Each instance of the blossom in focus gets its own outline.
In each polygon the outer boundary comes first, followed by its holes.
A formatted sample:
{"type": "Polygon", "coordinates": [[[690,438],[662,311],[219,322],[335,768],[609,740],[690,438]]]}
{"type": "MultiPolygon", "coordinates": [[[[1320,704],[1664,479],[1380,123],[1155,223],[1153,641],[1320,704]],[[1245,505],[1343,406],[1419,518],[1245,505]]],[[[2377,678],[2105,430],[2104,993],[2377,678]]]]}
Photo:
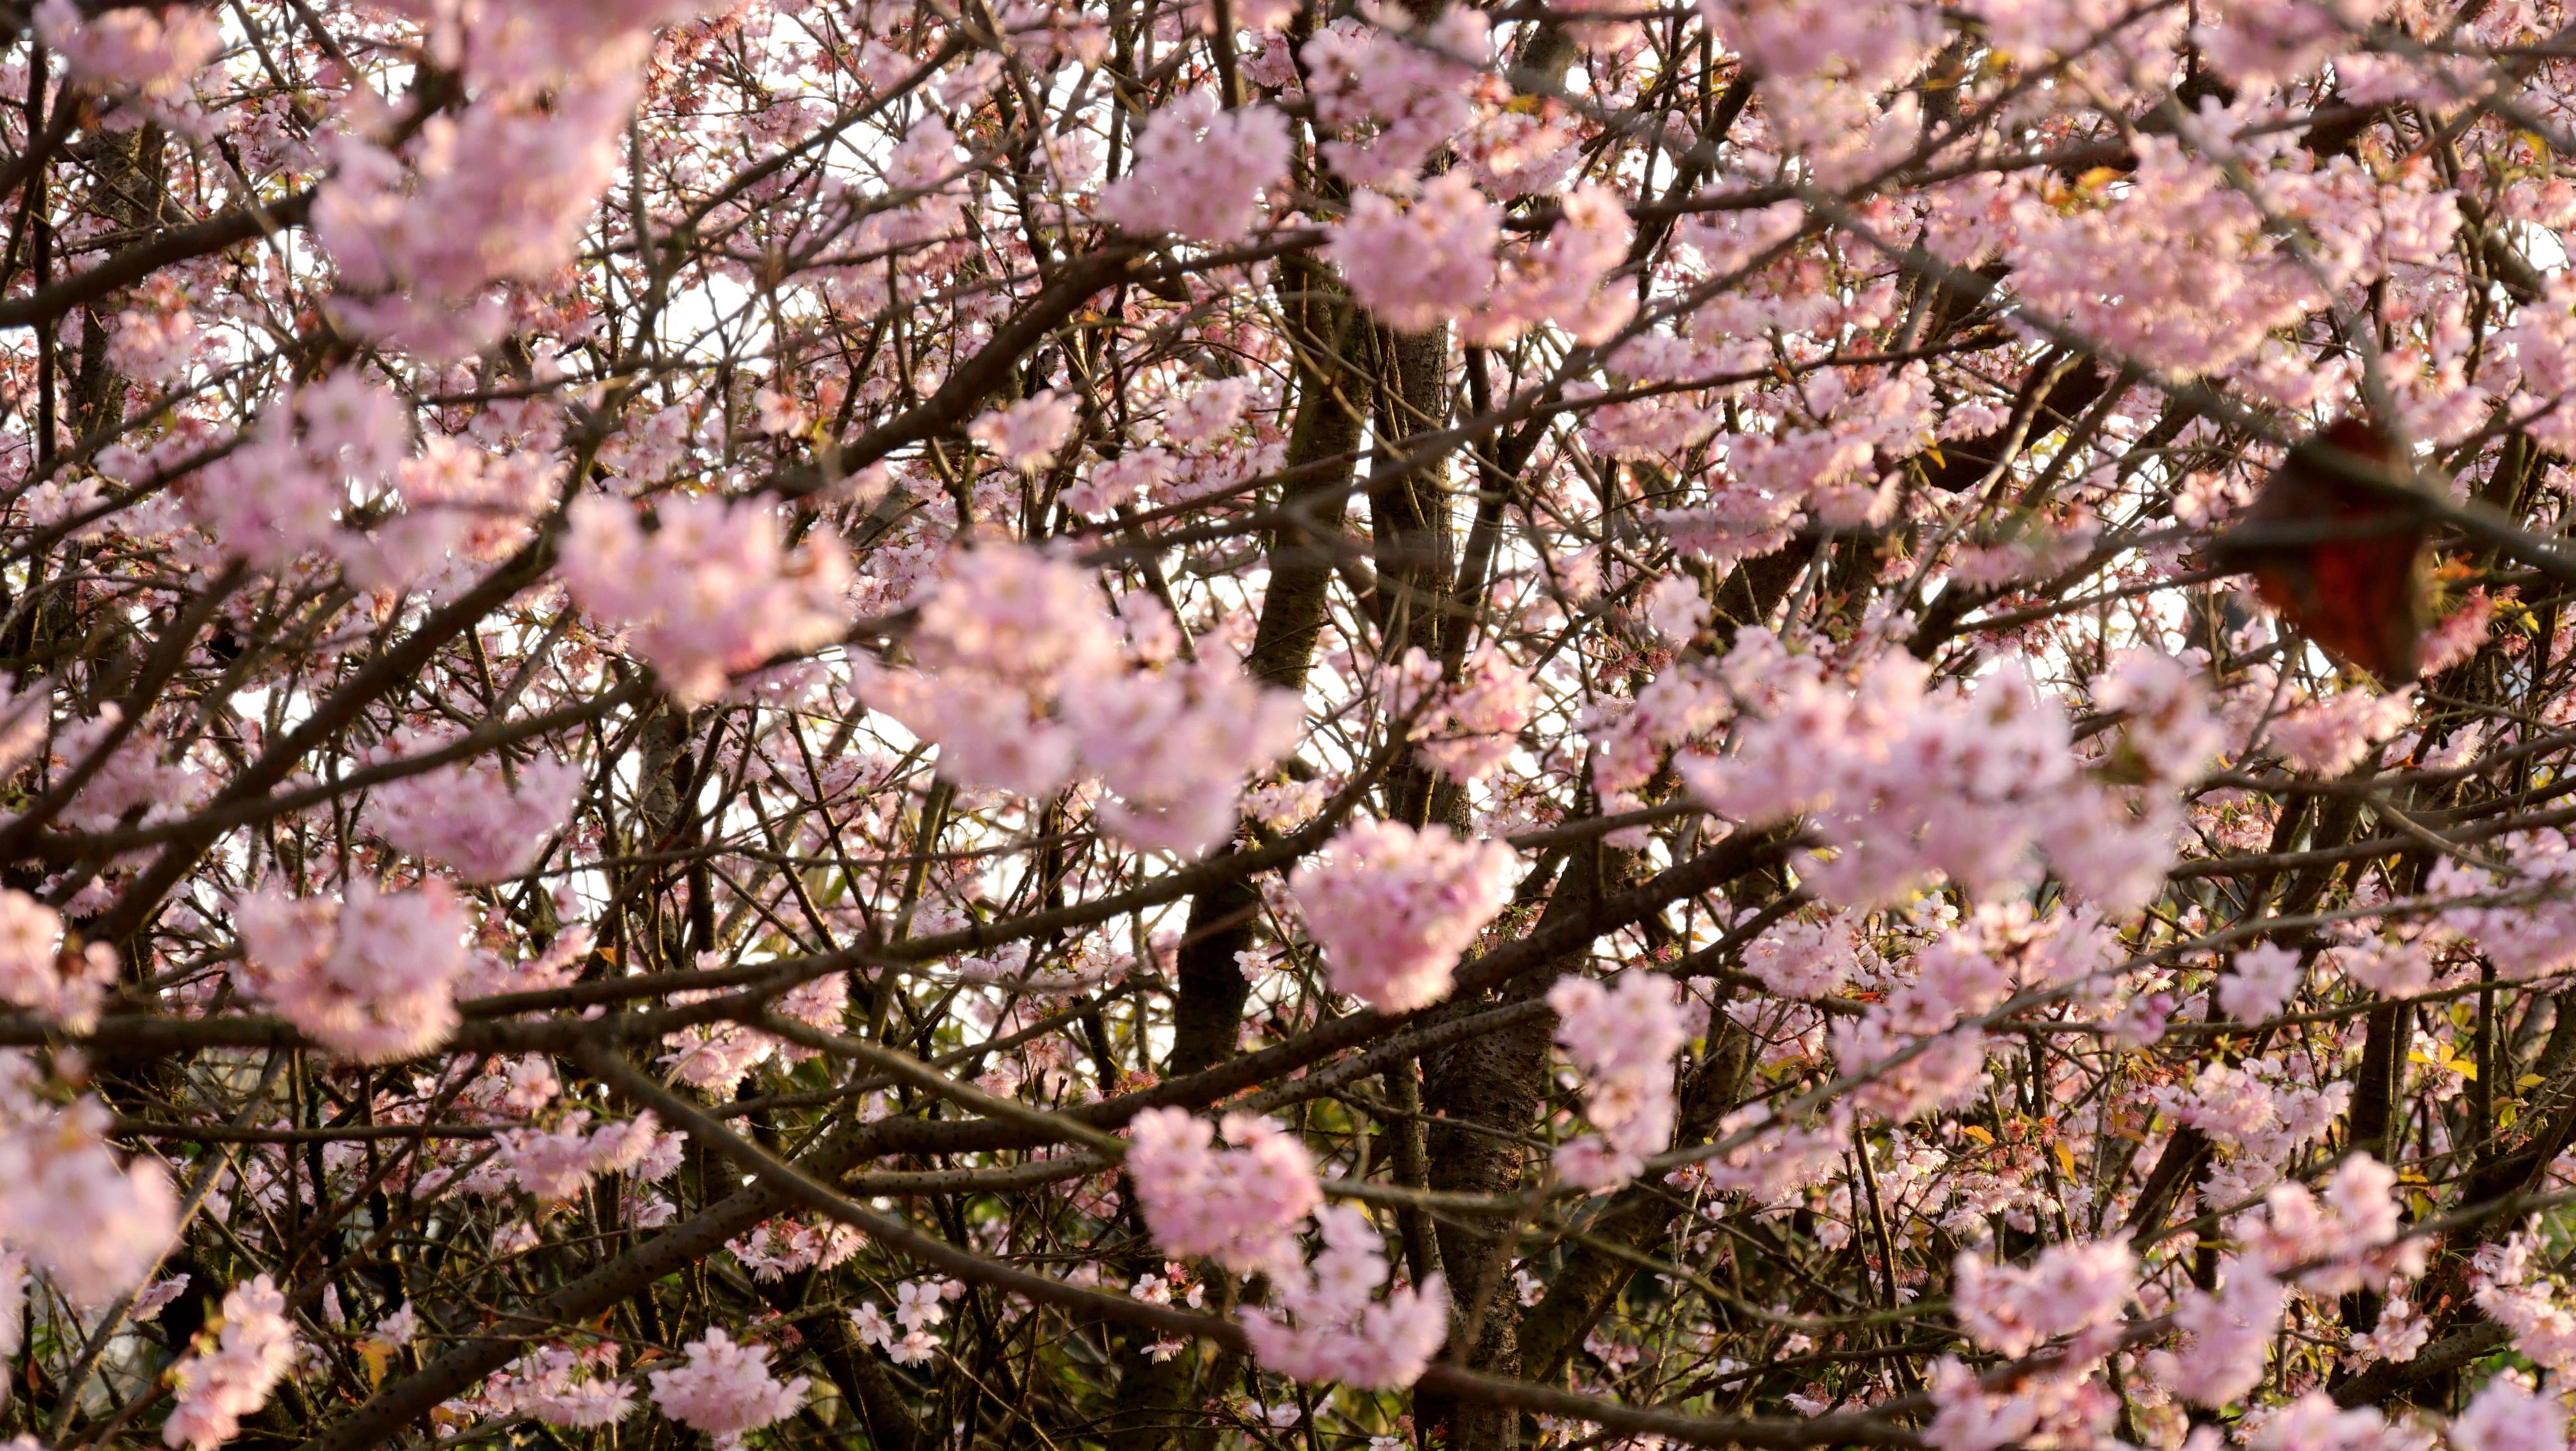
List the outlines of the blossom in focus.
{"type": "Polygon", "coordinates": [[[1364,820],[1346,828],[1292,875],[1290,885],[1309,934],[1323,949],[1333,991],[1359,997],[1382,1012],[1405,1012],[1428,1005],[1448,994],[1453,969],[1481,930],[1511,899],[1517,860],[1502,842],[1466,842],[1438,823],[1417,830],[1400,823],[1364,820]]]}
{"type": "Polygon", "coordinates": [[[1077,420],[1075,400],[1051,390],[1044,390],[1019,401],[981,415],[968,426],[968,436],[992,452],[1010,469],[1031,474],[1043,472],[1054,464],[1057,453],[1072,435],[1077,420]]]}
{"type": "Polygon", "coordinates": [[[1168,231],[1205,243],[1230,242],[1251,230],[1258,220],[1261,194],[1286,178],[1291,146],[1286,119],[1270,107],[1257,105],[1222,111],[1214,92],[1199,90],[1183,96],[1147,118],[1137,138],[1133,168],[1101,193],[1096,212],[1126,231],[1142,236],[1168,231]]]}
{"type": "Polygon", "coordinates": [[[448,864],[465,883],[502,881],[526,869],[554,832],[564,825],[583,787],[586,773],[575,763],[540,756],[505,772],[496,765],[477,766],[459,762],[384,783],[370,790],[369,821],[376,833],[395,849],[448,864]]]}
{"type": "Polygon", "coordinates": [[[206,1451],[238,1435],[241,1418],[260,1409],[295,1357],[294,1331],[285,1313],[286,1299],[264,1274],[229,1291],[222,1302],[219,1323],[195,1351],[169,1371],[177,1402],[162,1427],[162,1438],[167,1446],[206,1451]]]}
{"type": "Polygon", "coordinates": [[[567,510],[569,530],[559,571],[583,609],[624,629],[634,653],[654,667],[673,696],[692,705],[716,698],[735,676],[759,668],[776,655],[813,649],[837,639],[848,621],[852,576],[846,551],[829,529],[816,529],[791,551],[776,511],[760,503],[668,495],[656,505],[660,528],[648,535],[630,507],[599,495],[584,495],[567,510]]]}
{"type": "Polygon", "coordinates": [[[1554,1154],[1558,1173],[1573,1184],[1595,1190],[1621,1184],[1643,1170],[1645,1158],[1669,1146],[1674,1122],[1674,1058],[1690,1037],[1674,996],[1674,983],[1660,974],[1639,970],[1624,973],[1608,988],[1590,978],[1562,976],[1547,993],[1548,1006],[1560,1017],[1554,1038],[1581,1074],[1585,1113],[1599,1133],[1561,1145],[1554,1154]]]}
{"type": "Polygon", "coordinates": [[[434,878],[413,891],[388,893],[363,877],[352,882],[342,902],[320,897],[296,898],[270,886],[236,898],[232,911],[245,953],[235,978],[247,995],[270,1003],[300,1030],[344,1057],[366,1062],[387,1062],[425,1052],[444,1041],[460,1020],[454,1004],[454,986],[466,968],[465,917],[452,888],[434,878]]]}
{"type": "Polygon", "coordinates": [[[788,1417],[802,1404],[811,1381],[801,1376],[782,1383],[769,1372],[770,1349],[736,1344],[722,1329],[713,1328],[685,1347],[685,1363],[649,1374],[652,1401],[672,1419],[711,1436],[721,1448],[739,1445],[745,1434],[788,1417]]]}
{"type": "Polygon", "coordinates": [[[785,1276],[811,1270],[828,1270],[846,1261],[866,1244],[865,1237],[852,1226],[835,1222],[815,1226],[793,1218],[768,1221],[744,1238],[728,1242],[728,1248],[759,1282],[775,1283],[785,1276]]]}
{"type": "Polygon", "coordinates": [[[118,964],[114,948],[104,943],[90,943],[74,949],[66,938],[60,914],[27,894],[0,887],[0,998],[79,1032],[94,1023],[106,989],[116,981],[118,964]]]}
{"type": "Polygon", "coordinates": [[[1435,1273],[1416,1289],[1393,1289],[1382,1302],[1373,1297],[1390,1276],[1380,1236],[1356,1206],[1329,1205],[1315,1214],[1325,1247],[1311,1264],[1298,1265],[1292,1256],[1270,1268],[1271,1283],[1282,1314],[1254,1306],[1238,1313],[1256,1360],[1267,1369],[1310,1384],[1340,1383],[1361,1390],[1399,1389],[1415,1382],[1448,1335],[1448,1299],[1443,1279],[1435,1273]]]}
{"type": "Polygon", "coordinates": [[[1215,1147],[1216,1127],[1177,1108],[1155,1108],[1139,1114],[1130,1126],[1126,1165],[1148,1225],[1162,1249],[1175,1257],[1210,1257],[1241,1274],[1269,1265],[1283,1246],[1293,1244],[1294,1228],[1322,1201],[1312,1157],[1296,1137],[1267,1117],[1230,1113],[1223,1124],[1226,1148],[1215,1147]]]}

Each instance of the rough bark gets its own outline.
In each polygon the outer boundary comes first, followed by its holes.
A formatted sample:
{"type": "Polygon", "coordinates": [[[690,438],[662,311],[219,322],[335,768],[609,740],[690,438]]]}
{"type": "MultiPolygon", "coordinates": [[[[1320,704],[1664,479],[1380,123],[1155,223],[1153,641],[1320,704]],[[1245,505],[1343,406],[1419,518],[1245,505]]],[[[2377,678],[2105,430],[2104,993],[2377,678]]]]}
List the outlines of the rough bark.
{"type": "MultiPolygon", "coordinates": [[[[1424,1091],[1430,1183],[1435,1190],[1486,1195],[1522,1193],[1534,1159],[1524,1142],[1537,1118],[1545,1086],[1554,1015],[1542,1013],[1500,1031],[1450,1046],[1426,1057],[1424,1091]]],[[[1481,1218],[1441,1222],[1437,1240],[1456,1308],[1452,1336],[1467,1334],[1466,1316],[1488,1279],[1507,1272],[1512,1225],[1481,1218]]],[[[1451,1451],[1497,1451],[1520,1444],[1520,1416],[1496,1405],[1462,1403],[1428,1392],[1417,1395],[1417,1422],[1435,1428],[1451,1451]]],[[[1540,920],[1540,929],[1580,916],[1620,883],[1630,857],[1595,840],[1574,851],[1540,920]]],[[[1508,1284],[1494,1286],[1470,1344],[1452,1346],[1449,1355],[1478,1370],[1512,1377],[1524,1374],[1519,1305],[1508,1284]]],[[[1588,949],[1578,949],[1561,962],[1514,978],[1494,999],[1509,1002],[1541,994],[1560,972],[1574,969],[1588,949]]]]}

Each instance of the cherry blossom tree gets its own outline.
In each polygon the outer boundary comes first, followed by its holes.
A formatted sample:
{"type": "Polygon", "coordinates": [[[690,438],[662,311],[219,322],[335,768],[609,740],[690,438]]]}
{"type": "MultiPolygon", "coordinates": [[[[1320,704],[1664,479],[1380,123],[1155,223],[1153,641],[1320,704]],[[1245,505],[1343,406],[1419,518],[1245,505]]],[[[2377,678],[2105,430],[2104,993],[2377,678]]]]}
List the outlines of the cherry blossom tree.
{"type": "Polygon", "coordinates": [[[1939,1451],[2566,1451],[2576,1380],[2576,94],[2576,12],[2554,0],[1370,0],[386,0],[0,3],[0,1434],[10,1446],[1131,1448],[1918,1447],[1939,1451]]]}

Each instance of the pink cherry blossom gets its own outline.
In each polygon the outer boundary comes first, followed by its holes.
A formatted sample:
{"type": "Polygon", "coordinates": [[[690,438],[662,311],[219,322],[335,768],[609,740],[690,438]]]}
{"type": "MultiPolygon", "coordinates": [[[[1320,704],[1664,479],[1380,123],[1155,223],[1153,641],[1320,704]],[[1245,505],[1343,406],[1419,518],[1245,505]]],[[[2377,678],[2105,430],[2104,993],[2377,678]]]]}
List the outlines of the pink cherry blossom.
{"type": "Polygon", "coordinates": [[[1023,473],[1039,473],[1052,466],[1059,451],[1072,432],[1076,421],[1075,400],[1047,389],[977,418],[968,428],[969,437],[993,452],[1005,466],[1023,473]]]}
{"type": "Polygon", "coordinates": [[[2103,710],[2123,713],[2127,718],[2124,738],[2144,767],[2159,781],[2188,782],[2224,748],[2224,731],[2209,710],[2207,693],[2187,662],[2157,651],[2133,650],[2123,652],[2094,684],[2094,702],[2103,710]]]}
{"type": "Polygon", "coordinates": [[[546,1425],[569,1429],[585,1429],[614,1424],[633,1411],[634,1390],[626,1380],[599,1372],[615,1367],[616,1347],[612,1342],[587,1353],[559,1345],[542,1347],[513,1363],[510,1369],[493,1377],[489,1395],[496,1409],[530,1414],[546,1425]]]}
{"type": "MultiPolygon", "coordinates": [[[[8,1122],[0,1135],[0,1240],[26,1252],[75,1302],[96,1307],[141,1284],[168,1249],[179,1228],[179,1199],[159,1163],[146,1159],[124,1164],[105,1141],[110,1116],[95,1098],[83,1098],[56,1110],[27,1102],[8,1102],[8,1122]]],[[[0,1098],[23,1100],[29,1073],[22,1059],[4,1065],[10,1081],[0,1098]]]]}
{"type": "Polygon", "coordinates": [[[2321,776],[2338,776],[2359,762],[2375,742],[2395,733],[2408,718],[2411,708],[2411,690],[2383,696],[2358,690],[2341,692],[2290,712],[2272,727],[2272,742],[2291,765],[2321,776]]]}
{"type": "Polygon", "coordinates": [[[2277,1014],[2297,992],[2304,961],[2298,950],[2267,944],[2234,955],[2231,972],[2219,980],[2216,993],[2221,1007],[2238,1022],[2258,1023],[2277,1014]]]}
{"type": "Polygon", "coordinates": [[[2447,1436],[2454,1451],[2555,1451],[2566,1444],[2568,1413],[2563,1403],[2555,1396],[2534,1393],[2526,1377],[2507,1370],[2488,1382],[2451,1423],[2447,1436]]]}
{"type": "Polygon", "coordinates": [[[1510,899],[1516,862],[1510,850],[1499,842],[1464,842],[1439,824],[1416,830],[1400,823],[1365,821],[1346,827],[1317,858],[1299,868],[1289,883],[1310,934],[1323,950],[1334,991],[1360,997],[1382,1012],[1406,1012],[1438,1000],[1448,993],[1452,970],[1479,933],[1510,899]]]}
{"type": "Polygon", "coordinates": [[[1444,692],[1416,726],[1421,759],[1463,784],[1489,777],[1519,747],[1518,734],[1533,718],[1537,683],[1489,647],[1478,651],[1463,664],[1456,687],[1444,692]]]}
{"type": "Polygon", "coordinates": [[[466,967],[463,915],[450,888],[435,879],[409,892],[383,892],[369,879],[352,881],[343,900],[317,897],[298,899],[270,887],[236,898],[232,909],[245,954],[235,976],[245,992],[271,1003],[295,1026],[341,1055],[368,1062],[391,1061],[426,1051],[443,1042],[459,1020],[454,1004],[454,986],[466,967]]]}
{"type": "Polygon", "coordinates": [[[2174,1312],[2176,1327],[2187,1339],[2179,1349],[2150,1356],[2149,1366],[2178,1394],[2203,1406],[2221,1407],[2247,1393],[2264,1380],[2267,1352],[2276,1332],[2284,1304],[2285,1290],[2258,1266],[2239,1259],[2215,1294],[2187,1289],[2174,1312]]]}
{"type": "Polygon", "coordinates": [[[1674,1058],[1689,1036],[1675,1003],[1671,980],[1652,973],[1635,971],[1621,975],[1608,989],[1590,978],[1562,977],[1549,990],[1547,1002],[1560,1019],[1554,1036],[1583,1077],[1585,1113],[1599,1133],[1561,1145],[1554,1156],[1559,1175],[1589,1190],[1616,1186],[1642,1171],[1645,1157],[1668,1147],[1674,1121],[1674,1058]]]}
{"type": "Polygon", "coordinates": [[[264,1274],[231,1289],[225,1296],[211,1340],[173,1367],[170,1373],[178,1398],[161,1431],[165,1445],[203,1451],[232,1439],[239,1431],[241,1418],[258,1410],[294,1360],[295,1338],[284,1296],[264,1274]]]}
{"type": "Polygon", "coordinates": [[[1443,1280],[1435,1274],[1416,1289],[1393,1288],[1382,1301],[1372,1298],[1390,1276],[1381,1241],[1361,1210],[1334,1204],[1316,1212],[1325,1248],[1310,1264],[1298,1265],[1293,1258],[1272,1267],[1271,1282],[1285,1316],[1252,1306],[1239,1313],[1256,1359],[1266,1368],[1309,1383],[1341,1383],[1363,1391],[1411,1386],[1448,1335],[1448,1300],[1443,1280]]]}
{"type": "Polygon", "coordinates": [[[1216,1128],[1180,1109],[1149,1109],[1132,1121],[1127,1166],[1149,1227],[1167,1254],[1212,1258],[1243,1274],[1267,1266],[1292,1239],[1294,1229],[1321,1201],[1314,1163],[1304,1145],[1270,1119],[1244,1114],[1228,1115],[1223,1126],[1227,1148],[1215,1148],[1216,1128]]]}
{"type": "MultiPolygon", "coordinates": [[[[466,882],[498,881],[524,870],[569,815],[583,783],[583,772],[573,763],[539,758],[508,768],[459,763],[385,783],[370,793],[372,824],[388,845],[447,864],[466,882]]],[[[433,747],[434,741],[418,739],[402,743],[405,751],[433,747]]]]}
{"type": "Polygon", "coordinates": [[[189,100],[191,81],[224,47],[222,31],[209,15],[184,5],[162,9],[120,6],[90,14],[72,0],[41,0],[32,13],[38,32],[73,78],[133,97],[159,111],[172,114],[189,100]]]}
{"type": "Polygon", "coordinates": [[[802,1376],[781,1383],[769,1371],[769,1348],[736,1344],[722,1329],[712,1328],[686,1346],[683,1364],[650,1373],[651,1399],[667,1416],[712,1437],[719,1446],[737,1446],[748,1433],[790,1416],[803,1401],[811,1382],[802,1376]]]}
{"type": "MultiPolygon", "coordinates": [[[[448,356],[478,348],[496,333],[504,318],[483,295],[494,282],[540,278],[571,260],[582,223],[616,171],[621,130],[637,93],[632,73],[613,64],[559,80],[542,109],[504,91],[486,95],[454,117],[436,116],[427,125],[413,166],[358,135],[332,138],[339,165],[313,201],[313,229],[338,268],[343,291],[336,311],[347,325],[394,343],[448,356]],[[479,165],[475,159],[498,155],[519,158],[510,166],[479,165]]],[[[613,38],[594,55],[606,60],[625,46],[613,38]]]]}
{"type": "Polygon", "coordinates": [[[1258,219],[1262,192],[1285,179],[1290,149],[1286,120],[1268,107],[1252,106],[1221,112],[1213,92],[1195,90],[1147,118],[1136,140],[1134,169],[1104,190],[1096,207],[1101,216],[1133,234],[1172,232],[1200,242],[1225,243],[1250,231],[1258,219]]]}
{"type": "MultiPolygon", "coordinates": [[[[2141,816],[2080,770],[2063,713],[2017,669],[2000,669],[1978,685],[1926,691],[1922,668],[1902,657],[1884,658],[1846,692],[1794,670],[1763,678],[1764,713],[1741,729],[1731,755],[1684,757],[1679,768],[1699,799],[1714,810],[1751,824],[1804,813],[1839,854],[1806,868],[1828,899],[1862,905],[1884,901],[1936,871],[1972,893],[1990,893],[2027,878],[2042,855],[2074,892],[2115,906],[2133,902],[2159,878],[2172,850],[2164,821],[2152,811],[2141,816]]],[[[1739,638],[1737,653],[1770,647],[1739,638]]],[[[1755,657],[1747,656],[1741,671],[1749,680],[1755,657]]]]}
{"type": "Polygon", "coordinates": [[[577,1110],[568,1114],[552,1129],[523,1129],[506,1132],[500,1138],[499,1158],[527,1194],[542,1202],[560,1202],[581,1191],[598,1175],[628,1171],[640,1165],[656,1140],[656,1123],[650,1112],[626,1123],[612,1122],[589,1128],[590,1113],[577,1110]]]}
{"type": "Polygon", "coordinates": [[[1479,194],[1463,171],[1450,171],[1430,178],[1409,207],[1373,191],[1354,197],[1349,216],[1336,227],[1324,254],[1339,268],[1355,296],[1393,327],[1415,332],[1484,304],[1494,285],[1493,251],[1500,238],[1500,210],[1479,194]]]}
{"type": "Polygon", "coordinates": [[[1980,1347],[2008,1356],[2020,1357],[2043,1343],[2114,1324],[2137,1290],[2137,1260],[2124,1241],[2050,1245],[2029,1268],[1990,1265],[1980,1256],[1963,1251],[1954,1264],[1954,1305],[1960,1324],[1980,1347]]]}
{"type": "Polygon", "coordinates": [[[104,942],[75,946],[66,936],[60,914],[22,892],[0,888],[0,998],[81,1032],[94,1022],[107,988],[117,980],[118,962],[114,949],[104,942]]]}
{"type": "Polygon", "coordinates": [[[911,641],[915,671],[867,670],[862,677],[872,702],[944,750],[946,768],[961,779],[1040,796],[1079,774],[1097,776],[1115,797],[1103,810],[1103,824],[1126,840],[1149,849],[1194,853],[1214,845],[1234,826],[1234,798],[1244,776],[1285,752],[1301,722],[1293,695],[1259,686],[1221,652],[1156,667],[1128,657],[1090,579],[1071,565],[1027,548],[992,546],[962,552],[953,559],[951,577],[924,602],[911,641]]]}
{"type": "Polygon", "coordinates": [[[731,677],[753,670],[778,654],[812,649],[838,637],[848,617],[849,559],[836,537],[820,531],[789,550],[776,513],[758,504],[673,496],[659,501],[659,529],[647,535],[632,509],[592,495],[573,504],[562,569],[565,582],[584,609],[623,629],[636,653],[659,672],[667,689],[684,701],[702,702],[722,693],[731,677]]]}

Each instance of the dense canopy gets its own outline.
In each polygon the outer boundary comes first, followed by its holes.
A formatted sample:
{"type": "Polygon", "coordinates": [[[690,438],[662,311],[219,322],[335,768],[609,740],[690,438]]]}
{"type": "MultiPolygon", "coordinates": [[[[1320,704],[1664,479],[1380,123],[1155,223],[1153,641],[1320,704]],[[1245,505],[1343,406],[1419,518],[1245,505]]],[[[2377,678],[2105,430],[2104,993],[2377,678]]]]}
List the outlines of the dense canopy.
{"type": "Polygon", "coordinates": [[[2576,11],[2528,0],[428,0],[0,1],[0,1434],[31,1447],[1080,1448],[1930,1447],[1932,1451],[2566,1451],[2576,1370],[2576,632],[2576,11]]]}

